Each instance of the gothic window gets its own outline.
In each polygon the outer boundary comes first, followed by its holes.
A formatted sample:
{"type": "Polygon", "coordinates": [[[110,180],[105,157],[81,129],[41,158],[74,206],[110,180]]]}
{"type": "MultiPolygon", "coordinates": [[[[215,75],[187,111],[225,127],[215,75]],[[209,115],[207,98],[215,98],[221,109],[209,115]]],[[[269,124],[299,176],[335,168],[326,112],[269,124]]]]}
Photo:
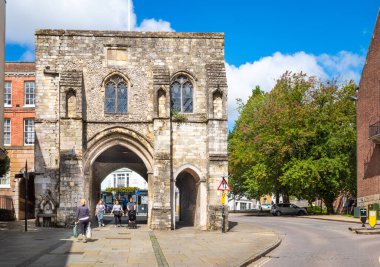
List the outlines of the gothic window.
{"type": "Polygon", "coordinates": [[[179,75],[174,81],[171,85],[171,90],[170,88],[171,96],[171,109],[178,112],[188,113],[192,113],[193,111],[193,86],[192,84],[186,76],[182,75],[179,75]]]}
{"type": "Polygon", "coordinates": [[[105,86],[105,113],[127,113],[128,95],[128,84],[122,77],[118,75],[113,75],[108,81],[105,86]]]}

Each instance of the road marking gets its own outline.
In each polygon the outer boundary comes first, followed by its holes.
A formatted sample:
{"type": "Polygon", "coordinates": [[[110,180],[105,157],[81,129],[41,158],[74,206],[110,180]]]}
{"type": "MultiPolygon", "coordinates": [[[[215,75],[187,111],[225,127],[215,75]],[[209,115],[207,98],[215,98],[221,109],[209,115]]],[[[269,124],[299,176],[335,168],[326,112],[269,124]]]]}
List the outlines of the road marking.
{"type": "Polygon", "coordinates": [[[379,264],[380,262],[380,255],[379,257],[379,264]]]}

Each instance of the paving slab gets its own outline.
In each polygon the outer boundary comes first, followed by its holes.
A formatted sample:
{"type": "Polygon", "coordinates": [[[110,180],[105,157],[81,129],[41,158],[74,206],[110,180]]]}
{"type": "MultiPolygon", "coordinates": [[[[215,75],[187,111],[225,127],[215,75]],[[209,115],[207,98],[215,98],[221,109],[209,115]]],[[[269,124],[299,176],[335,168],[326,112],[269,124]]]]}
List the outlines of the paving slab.
{"type": "Polygon", "coordinates": [[[7,243],[0,251],[0,266],[4,267],[11,266],[41,266],[45,267],[82,266],[150,266],[244,266],[264,253],[268,248],[277,246],[281,241],[280,237],[273,230],[249,224],[237,224],[226,233],[202,231],[191,227],[185,227],[172,231],[152,231],[145,225],[140,225],[139,229],[115,228],[109,224],[103,228],[94,228],[92,237],[87,243],[72,237],[72,229],[44,228],[37,228],[30,232],[23,232],[21,227],[13,226],[4,231],[0,231],[0,241],[7,243]]]}

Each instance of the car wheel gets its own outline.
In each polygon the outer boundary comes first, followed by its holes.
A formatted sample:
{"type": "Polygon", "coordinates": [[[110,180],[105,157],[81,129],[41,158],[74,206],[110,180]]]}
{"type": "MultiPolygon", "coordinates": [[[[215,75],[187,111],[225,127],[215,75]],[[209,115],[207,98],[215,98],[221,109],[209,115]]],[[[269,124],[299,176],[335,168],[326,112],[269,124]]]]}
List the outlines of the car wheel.
{"type": "Polygon", "coordinates": [[[281,212],[280,211],[276,211],[275,214],[277,216],[281,216],[281,212]]]}
{"type": "Polygon", "coordinates": [[[298,214],[299,216],[303,216],[306,215],[304,211],[299,211],[298,214]]]}

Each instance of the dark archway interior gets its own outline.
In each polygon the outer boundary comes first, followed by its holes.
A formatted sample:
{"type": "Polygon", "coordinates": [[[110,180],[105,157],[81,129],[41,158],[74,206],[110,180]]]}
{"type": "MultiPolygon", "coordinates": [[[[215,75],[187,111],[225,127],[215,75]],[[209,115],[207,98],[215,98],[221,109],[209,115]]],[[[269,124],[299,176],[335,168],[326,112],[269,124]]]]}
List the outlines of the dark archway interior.
{"type": "Polygon", "coordinates": [[[92,177],[90,186],[91,198],[90,203],[92,210],[94,210],[97,202],[100,197],[101,189],[101,183],[107,176],[109,174],[116,170],[126,167],[142,176],[147,182],[148,180],[147,168],[144,163],[138,155],[131,150],[125,147],[120,145],[116,145],[108,149],[98,156],[92,165],[92,171],[91,173],[92,177]]]}
{"type": "Polygon", "coordinates": [[[179,206],[180,204],[179,210],[180,224],[188,226],[194,226],[196,214],[197,205],[198,197],[198,185],[199,187],[198,179],[188,172],[183,170],[178,176],[176,180],[176,185],[179,191],[179,206]]]}

